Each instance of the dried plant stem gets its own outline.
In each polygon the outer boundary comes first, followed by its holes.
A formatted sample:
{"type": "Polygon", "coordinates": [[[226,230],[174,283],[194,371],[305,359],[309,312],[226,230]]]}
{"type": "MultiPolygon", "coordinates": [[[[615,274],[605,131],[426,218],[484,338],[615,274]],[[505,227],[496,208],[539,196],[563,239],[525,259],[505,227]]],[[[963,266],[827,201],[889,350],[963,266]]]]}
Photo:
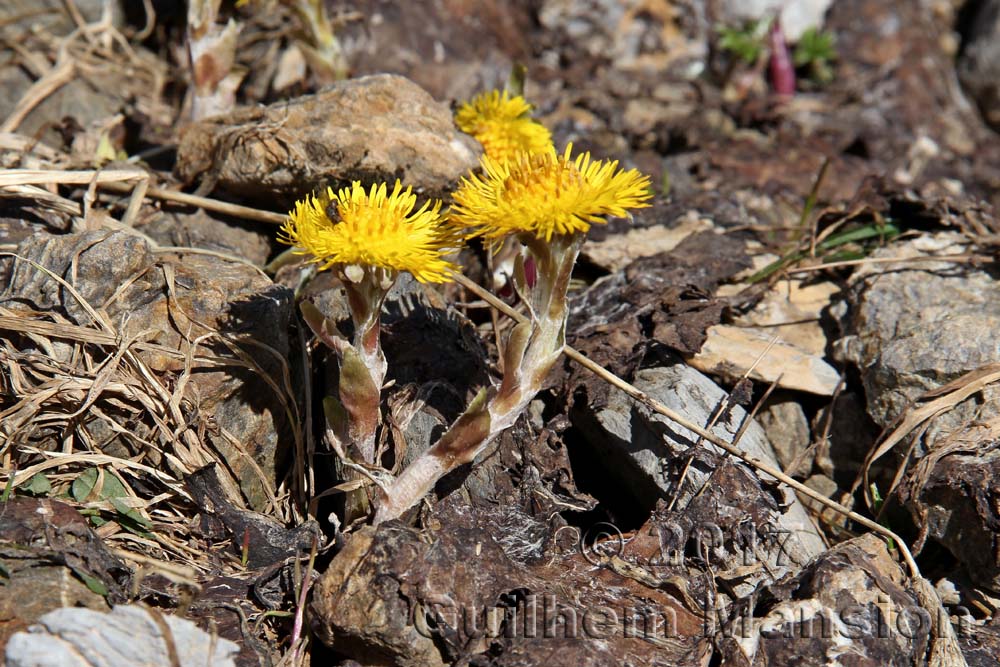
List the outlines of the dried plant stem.
{"type": "Polygon", "coordinates": [[[56,90],[71,81],[76,74],[76,69],[72,61],[67,60],[61,62],[33,84],[31,88],[24,94],[14,109],[0,127],[0,132],[7,133],[14,132],[27,115],[39,104],[56,90]]]}
{"type": "Polygon", "coordinates": [[[217,23],[220,0],[192,0],[188,3],[187,22],[187,44],[193,83],[191,105],[191,118],[195,121],[229,111],[235,105],[235,93],[245,73],[245,69],[236,66],[236,52],[240,25],[231,18],[224,27],[217,23]]]}
{"type": "MultiPolygon", "coordinates": [[[[69,184],[84,185],[93,183],[108,185],[113,182],[134,181],[149,179],[149,174],[143,170],[136,168],[134,169],[83,170],[69,170],[65,171],[55,170],[19,169],[3,170],[0,174],[0,187],[15,185],[30,185],[69,184]]],[[[129,192],[132,186],[128,186],[129,192]]]]}
{"type": "MultiPolygon", "coordinates": [[[[202,208],[206,210],[254,221],[281,225],[288,219],[287,215],[235,204],[214,199],[157,187],[149,187],[145,193],[148,197],[202,208]]],[[[130,193],[133,186],[118,182],[101,183],[102,188],[120,193],[130,193]]]]}
{"type": "Polygon", "coordinates": [[[825,263],[794,269],[789,269],[784,272],[788,275],[795,275],[816,272],[824,270],[876,264],[899,264],[929,262],[982,263],[993,261],[991,257],[984,255],[963,253],[961,254],[916,256],[912,257],[885,257],[877,258],[871,257],[854,260],[848,260],[825,263]]]}
{"type": "Polygon", "coordinates": [[[294,616],[293,629],[289,644],[292,648],[292,665],[298,664],[299,659],[303,645],[301,641],[304,624],[304,619],[307,597],[312,584],[312,575],[318,548],[318,541],[314,536],[305,572],[302,578],[294,616]]]}
{"type": "Polygon", "coordinates": [[[340,42],[333,31],[324,0],[296,0],[290,4],[298,14],[309,38],[309,44],[300,44],[303,53],[314,70],[319,80],[325,83],[329,83],[347,78],[349,67],[340,42]]]}
{"type": "MultiPolygon", "coordinates": [[[[149,173],[139,168],[129,169],[84,170],[66,170],[8,169],[0,172],[0,187],[58,184],[73,185],[85,185],[95,182],[103,189],[124,194],[132,193],[137,182],[149,180],[149,173]]],[[[287,219],[287,215],[163,188],[148,186],[144,194],[148,197],[198,207],[218,213],[271,224],[283,224],[287,219]]]]}

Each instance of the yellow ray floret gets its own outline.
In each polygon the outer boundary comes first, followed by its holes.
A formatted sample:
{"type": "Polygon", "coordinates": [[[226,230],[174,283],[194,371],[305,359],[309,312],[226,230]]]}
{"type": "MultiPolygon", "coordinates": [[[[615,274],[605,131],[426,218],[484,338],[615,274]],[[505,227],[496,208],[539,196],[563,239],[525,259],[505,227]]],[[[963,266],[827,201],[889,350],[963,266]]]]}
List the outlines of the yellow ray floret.
{"type": "Polygon", "coordinates": [[[384,183],[371,186],[367,193],[359,181],[337,192],[328,187],[326,199],[312,196],[298,202],[279,232],[279,241],[296,247],[298,253],[311,255],[322,271],[337,265],[367,265],[394,271],[406,271],[422,282],[445,282],[458,268],[444,257],[460,245],[454,229],[443,223],[440,201],[427,202],[415,212],[416,197],[409,186],[404,189],[398,179],[390,195],[384,183]]]}
{"type": "Polygon", "coordinates": [[[531,106],[520,96],[510,97],[507,91],[501,93],[495,90],[477,96],[460,107],[456,113],[455,120],[459,129],[473,136],[483,145],[485,154],[495,159],[507,159],[522,151],[537,153],[554,151],[551,136],[547,128],[530,118],[531,106]]]}
{"type": "Polygon", "coordinates": [[[485,155],[482,160],[482,174],[464,178],[455,196],[450,216],[455,223],[472,229],[471,236],[481,236],[490,241],[496,241],[510,234],[527,233],[548,241],[554,236],[588,232],[592,223],[606,223],[605,216],[625,216],[631,208],[647,207],[650,197],[649,178],[634,170],[619,170],[617,162],[592,161],[588,152],[571,158],[571,144],[561,156],[554,153],[534,154],[522,153],[512,160],[495,160],[485,155]]]}

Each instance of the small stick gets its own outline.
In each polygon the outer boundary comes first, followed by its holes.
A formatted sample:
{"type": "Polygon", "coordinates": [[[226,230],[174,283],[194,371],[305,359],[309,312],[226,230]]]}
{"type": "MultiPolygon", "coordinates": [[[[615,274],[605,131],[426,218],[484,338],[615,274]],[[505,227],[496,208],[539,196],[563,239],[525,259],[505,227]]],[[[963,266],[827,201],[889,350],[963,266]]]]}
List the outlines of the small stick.
{"type": "Polygon", "coordinates": [[[63,61],[33,84],[23,96],[14,109],[0,127],[0,132],[7,133],[14,132],[28,114],[47,97],[59,88],[68,83],[74,78],[76,71],[74,64],[70,61],[63,61]]]}
{"type": "Polygon", "coordinates": [[[920,262],[931,262],[938,261],[942,262],[971,263],[992,261],[992,258],[985,255],[967,254],[950,254],[952,255],[931,256],[933,255],[909,257],[871,257],[852,260],[847,260],[832,262],[794,269],[786,269],[785,274],[790,275],[809,273],[827,269],[860,266],[867,264],[920,262]]]}
{"type": "MultiPolygon", "coordinates": [[[[157,199],[198,207],[211,211],[255,221],[281,225],[288,219],[287,215],[226,202],[218,200],[157,187],[147,187],[146,196],[157,199]]],[[[102,188],[121,193],[129,193],[133,189],[126,184],[114,182],[102,183],[102,188]]]]}
{"type": "MultiPolygon", "coordinates": [[[[133,188],[132,182],[148,180],[150,174],[140,169],[79,170],[71,171],[18,169],[0,170],[0,187],[16,185],[67,184],[88,185],[95,181],[103,189],[124,194],[132,194],[133,188]]],[[[287,215],[157,187],[149,186],[144,196],[202,208],[212,211],[256,221],[281,225],[287,220],[287,215]]]]}
{"type": "MultiPolygon", "coordinates": [[[[292,634],[290,640],[290,645],[292,649],[292,665],[297,665],[302,646],[298,643],[302,635],[304,616],[307,596],[312,583],[311,577],[318,549],[318,540],[314,535],[306,570],[302,579],[294,617],[292,634]]],[[[295,563],[298,564],[298,558],[295,563]]]]}
{"type": "Polygon", "coordinates": [[[148,179],[144,179],[137,182],[133,190],[125,213],[122,218],[122,224],[128,227],[134,227],[142,205],[147,193],[149,183],[148,179]]]}
{"type": "MultiPolygon", "coordinates": [[[[88,185],[95,183],[102,185],[108,185],[112,182],[147,180],[150,174],[140,169],[81,170],[64,170],[16,169],[0,170],[0,187],[15,185],[77,184],[78,185],[88,185]]],[[[131,191],[131,186],[124,186],[127,191],[131,191]]]]}

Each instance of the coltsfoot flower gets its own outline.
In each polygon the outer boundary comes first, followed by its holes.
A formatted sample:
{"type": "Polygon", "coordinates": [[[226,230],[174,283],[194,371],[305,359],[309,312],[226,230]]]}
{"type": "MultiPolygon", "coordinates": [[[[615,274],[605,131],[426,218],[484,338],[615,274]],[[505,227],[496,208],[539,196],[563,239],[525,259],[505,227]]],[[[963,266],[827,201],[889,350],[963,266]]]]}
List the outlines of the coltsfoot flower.
{"type": "Polygon", "coordinates": [[[593,161],[587,152],[572,158],[570,144],[561,156],[555,153],[521,154],[510,160],[498,160],[485,155],[482,160],[482,174],[465,177],[455,195],[450,217],[456,224],[471,228],[471,236],[481,236],[492,244],[509,235],[530,235],[549,242],[553,236],[586,233],[593,223],[606,223],[605,216],[625,216],[631,208],[646,207],[651,196],[649,178],[636,170],[619,170],[617,161],[593,161]]]}
{"type": "Polygon", "coordinates": [[[455,121],[460,130],[475,137],[483,146],[486,155],[498,160],[510,158],[522,151],[533,153],[553,153],[554,149],[550,133],[546,127],[530,118],[532,107],[522,96],[510,97],[508,91],[500,92],[496,90],[476,96],[456,111],[455,121]]]}
{"type": "Polygon", "coordinates": [[[604,222],[607,215],[625,216],[628,209],[649,206],[649,178],[634,170],[619,170],[617,162],[592,161],[588,153],[573,158],[571,145],[561,156],[553,152],[533,154],[522,152],[512,159],[498,160],[484,155],[481,175],[468,176],[455,194],[450,217],[455,226],[471,227],[473,236],[482,236],[493,248],[512,237],[525,246],[514,264],[513,283],[531,316],[513,328],[502,346],[503,378],[493,394],[482,393],[438,441],[415,458],[383,492],[374,523],[396,518],[431,492],[438,480],[459,466],[474,462],[491,442],[517,421],[537,394],[544,388],[546,377],[564,350],[568,311],[567,294],[574,264],[591,224],[604,222]],[[529,258],[535,264],[529,273],[529,258]]]}
{"type": "Polygon", "coordinates": [[[440,201],[427,202],[415,211],[416,199],[411,187],[404,188],[398,179],[390,194],[385,183],[374,185],[366,192],[359,181],[337,192],[328,187],[325,198],[312,195],[298,202],[279,232],[279,241],[296,247],[297,254],[310,255],[322,270],[337,266],[347,269],[358,266],[371,266],[394,272],[408,271],[420,282],[446,282],[459,268],[446,259],[446,255],[459,247],[461,239],[442,217],[440,201]]]}

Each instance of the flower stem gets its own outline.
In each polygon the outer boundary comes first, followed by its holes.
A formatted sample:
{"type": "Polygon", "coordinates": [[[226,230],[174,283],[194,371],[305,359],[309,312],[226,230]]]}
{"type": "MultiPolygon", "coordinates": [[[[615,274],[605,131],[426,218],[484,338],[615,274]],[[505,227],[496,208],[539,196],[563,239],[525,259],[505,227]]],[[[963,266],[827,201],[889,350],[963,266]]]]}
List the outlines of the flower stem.
{"type": "Polygon", "coordinates": [[[340,399],[350,415],[349,437],[365,464],[375,464],[377,428],[381,420],[380,405],[380,393],[387,370],[387,364],[380,342],[380,323],[382,306],[396,276],[384,270],[371,267],[364,267],[360,280],[354,282],[346,275],[342,276],[355,330],[352,345],[367,373],[367,379],[364,372],[344,373],[349,362],[341,353],[340,399]]]}
{"type": "Polygon", "coordinates": [[[520,324],[511,331],[504,350],[504,374],[500,385],[488,400],[481,394],[438,442],[415,459],[388,488],[382,498],[374,520],[375,524],[398,517],[428,494],[440,478],[463,464],[471,463],[493,440],[514,423],[542,388],[546,377],[564,348],[567,310],[566,296],[573,267],[584,239],[583,233],[556,237],[546,243],[533,238],[525,240],[538,269],[535,286],[528,288],[523,265],[515,273],[515,285],[520,293],[529,296],[531,321],[520,324]]]}
{"type": "MultiPolygon", "coordinates": [[[[323,405],[328,419],[325,437],[332,449],[347,460],[339,466],[340,476],[347,481],[360,480],[364,475],[357,469],[358,465],[376,466],[378,428],[381,422],[381,391],[387,368],[386,360],[380,344],[380,317],[383,303],[397,276],[396,272],[373,267],[348,266],[337,270],[345,289],[354,327],[354,335],[350,343],[326,330],[325,325],[313,316],[310,326],[336,352],[339,362],[338,399],[328,398],[323,405]]],[[[369,515],[371,505],[368,488],[360,487],[346,493],[345,518],[348,522],[369,515]]]]}

